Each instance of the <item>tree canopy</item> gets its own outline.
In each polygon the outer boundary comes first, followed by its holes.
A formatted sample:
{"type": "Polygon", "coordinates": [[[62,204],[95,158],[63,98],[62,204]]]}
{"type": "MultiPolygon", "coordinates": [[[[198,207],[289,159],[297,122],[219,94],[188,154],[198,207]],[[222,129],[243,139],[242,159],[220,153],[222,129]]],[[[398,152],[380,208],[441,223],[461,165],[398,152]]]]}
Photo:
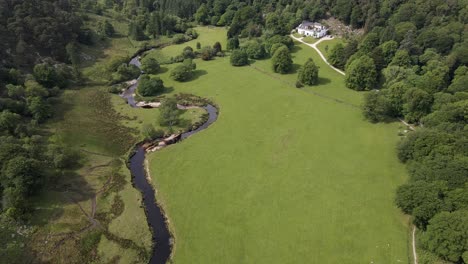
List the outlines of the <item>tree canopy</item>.
{"type": "Polygon", "coordinates": [[[165,88],[163,82],[160,78],[156,77],[151,77],[147,75],[142,75],[140,78],[138,86],[138,93],[143,96],[154,96],[159,94],[164,91],[165,88]]]}
{"type": "Polygon", "coordinates": [[[273,69],[275,72],[284,74],[289,72],[292,68],[292,59],[288,48],[283,46],[283,47],[278,48],[273,55],[272,60],[272,65],[273,69]]]}
{"type": "Polygon", "coordinates": [[[318,77],[319,72],[319,68],[314,62],[312,58],[309,58],[304,65],[300,68],[298,76],[298,81],[306,85],[314,85],[318,84],[319,76],[318,77]]]}

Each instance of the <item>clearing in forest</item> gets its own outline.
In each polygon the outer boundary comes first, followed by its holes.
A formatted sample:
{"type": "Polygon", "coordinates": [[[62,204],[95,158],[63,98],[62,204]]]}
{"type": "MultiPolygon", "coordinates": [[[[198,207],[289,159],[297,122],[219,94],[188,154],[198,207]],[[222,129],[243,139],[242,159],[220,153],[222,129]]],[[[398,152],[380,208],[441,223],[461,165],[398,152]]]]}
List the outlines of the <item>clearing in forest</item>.
{"type": "MultiPolygon", "coordinates": [[[[152,180],[158,190],[157,197],[163,204],[176,237],[174,255],[175,263],[255,263],[407,263],[408,257],[406,221],[394,204],[394,189],[406,179],[405,167],[397,161],[395,150],[399,124],[371,124],[363,119],[360,109],[349,105],[361,105],[363,94],[345,88],[343,77],[328,67],[311,48],[296,43],[293,53],[294,71],[286,76],[272,73],[270,59],[257,61],[246,67],[231,67],[228,57],[208,61],[196,60],[198,76],[187,83],[174,82],[169,78],[170,71],[176,64],[162,66],[169,69],[160,76],[168,86],[174,87],[173,93],[191,93],[214,100],[220,107],[220,117],[210,128],[176,145],[149,156],[152,180]],[[320,83],[317,87],[294,88],[298,69],[310,56],[320,68],[320,83]]],[[[225,29],[209,30],[219,36],[218,42],[225,39],[225,29]]],[[[180,53],[187,43],[170,48],[178,48],[180,53]]],[[[211,32],[200,32],[202,38],[211,32]]]]}

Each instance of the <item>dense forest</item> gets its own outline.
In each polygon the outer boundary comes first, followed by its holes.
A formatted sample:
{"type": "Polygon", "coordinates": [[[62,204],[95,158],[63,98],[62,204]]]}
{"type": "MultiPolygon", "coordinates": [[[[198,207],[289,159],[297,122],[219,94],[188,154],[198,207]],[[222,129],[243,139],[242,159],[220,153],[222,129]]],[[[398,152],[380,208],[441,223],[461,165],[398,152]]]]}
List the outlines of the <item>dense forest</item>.
{"type": "MultiPolygon", "coordinates": [[[[294,44],[287,35],[303,20],[317,21],[331,17],[337,18],[350,27],[364,29],[365,35],[347,35],[344,45],[339,44],[330,51],[330,63],[347,72],[346,83],[348,88],[366,92],[363,114],[371,122],[386,122],[403,119],[416,127],[414,132],[409,132],[398,146],[398,158],[408,166],[409,182],[397,189],[395,201],[404,213],[412,215],[413,222],[421,231],[422,247],[449,261],[460,263],[468,261],[468,65],[468,0],[405,0],[378,0],[374,1],[342,0],[140,0],[0,0],[0,156],[0,193],[1,197],[0,234],[3,239],[25,223],[34,212],[29,206],[28,199],[52,186],[54,181],[63,177],[75,164],[77,154],[66,146],[57,138],[43,130],[42,124],[54,115],[54,103],[62,91],[71,85],[86,84],[80,73],[80,47],[91,46],[115,33],[112,25],[106,21],[95,27],[88,27],[85,23],[89,14],[101,14],[106,10],[112,11],[113,16],[128,24],[128,37],[134,40],[150,40],[169,35],[177,44],[197,37],[191,29],[195,24],[228,27],[228,49],[232,50],[231,64],[235,66],[246,65],[249,58],[273,57],[274,71],[284,73],[289,72],[292,63],[289,52],[294,44]]],[[[120,60],[112,70],[114,83],[130,79],[140,73],[120,60]]],[[[299,87],[303,84],[313,85],[316,81],[317,69],[311,60],[302,71],[312,74],[300,74],[299,87]]],[[[4,240],[1,244],[0,256],[20,254],[20,246],[4,240]]]]}

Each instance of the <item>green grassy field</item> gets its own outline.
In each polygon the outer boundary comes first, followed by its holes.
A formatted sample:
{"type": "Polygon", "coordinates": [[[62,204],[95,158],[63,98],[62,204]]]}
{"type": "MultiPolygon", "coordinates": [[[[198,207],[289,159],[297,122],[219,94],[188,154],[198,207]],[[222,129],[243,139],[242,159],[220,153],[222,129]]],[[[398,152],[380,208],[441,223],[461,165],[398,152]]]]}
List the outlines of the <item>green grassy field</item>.
{"type": "Polygon", "coordinates": [[[309,44],[313,44],[317,42],[319,39],[309,36],[306,37],[305,38],[304,36],[303,41],[309,44]]]}
{"type": "Polygon", "coordinates": [[[223,49],[227,48],[226,47],[226,37],[225,30],[219,28],[213,27],[196,27],[195,29],[199,34],[199,38],[181,44],[173,45],[160,49],[149,52],[145,55],[147,56],[155,58],[161,63],[165,63],[169,61],[171,57],[176,57],[174,56],[180,55],[185,47],[189,46],[196,50],[197,43],[199,42],[202,48],[206,46],[213,46],[216,41],[219,41],[223,49]]]}
{"type": "Polygon", "coordinates": [[[330,54],[330,52],[334,46],[335,46],[340,43],[344,44],[344,40],[341,38],[335,37],[335,38],[330,40],[324,41],[320,43],[317,45],[318,49],[322,52],[327,59],[330,54]]]}
{"type": "MultiPolygon", "coordinates": [[[[406,220],[393,203],[395,188],[406,179],[405,167],[398,162],[395,153],[399,124],[371,124],[364,120],[359,109],[337,102],[333,98],[359,105],[362,101],[362,94],[344,88],[343,77],[326,66],[311,48],[297,44],[293,54],[295,70],[311,56],[320,67],[320,86],[294,89],[297,73],[282,75],[272,73],[269,60],[256,61],[251,67],[236,68],[229,65],[229,58],[219,58],[206,62],[197,59],[197,79],[184,83],[176,83],[169,79],[169,71],[160,75],[166,85],[175,87],[174,92],[192,93],[214,100],[221,107],[218,121],[206,130],[178,144],[149,156],[152,178],[158,192],[157,199],[163,203],[176,237],[174,263],[243,263],[407,263],[409,259],[407,245],[407,231],[406,220]]],[[[176,65],[168,65],[169,70],[176,65]]]]}

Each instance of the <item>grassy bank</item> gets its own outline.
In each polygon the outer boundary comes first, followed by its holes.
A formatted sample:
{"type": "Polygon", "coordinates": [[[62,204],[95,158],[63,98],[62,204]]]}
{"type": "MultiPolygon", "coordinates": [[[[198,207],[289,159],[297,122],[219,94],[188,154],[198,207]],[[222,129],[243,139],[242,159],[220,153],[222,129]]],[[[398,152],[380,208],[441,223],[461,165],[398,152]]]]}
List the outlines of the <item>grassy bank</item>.
{"type": "Polygon", "coordinates": [[[339,102],[334,99],[357,105],[362,102],[362,94],[344,88],[343,77],[327,67],[313,50],[297,43],[293,53],[294,73],[283,75],[272,73],[269,60],[256,61],[251,67],[231,68],[228,57],[206,62],[197,59],[197,71],[203,72],[195,79],[186,83],[174,83],[168,76],[173,65],[167,65],[168,71],[161,75],[166,84],[175,86],[175,92],[193,93],[214,100],[220,107],[220,118],[209,129],[149,157],[153,182],[158,190],[158,199],[163,202],[176,236],[175,263],[190,263],[195,259],[201,263],[388,263],[408,262],[406,221],[393,203],[395,188],[406,179],[405,168],[397,161],[394,147],[398,139],[399,124],[371,124],[363,120],[359,109],[339,102]],[[294,88],[298,68],[311,56],[320,67],[320,83],[317,87],[294,88]]]}
{"type": "MultiPolygon", "coordinates": [[[[53,182],[53,187],[35,200],[34,206],[36,210],[32,222],[37,228],[30,246],[35,252],[38,260],[53,263],[146,263],[149,259],[152,244],[151,235],[141,203],[141,194],[131,185],[131,175],[125,165],[125,159],[130,148],[136,143],[142,140],[141,129],[144,124],[152,124],[158,129],[163,129],[158,125],[159,109],[136,109],[129,107],[123,99],[107,92],[108,88],[106,84],[108,78],[107,65],[114,57],[124,57],[133,54],[143,43],[133,42],[123,36],[125,28],[122,23],[111,20],[116,28],[118,36],[98,43],[92,47],[82,47],[81,51],[83,76],[88,83],[81,87],[75,87],[64,91],[55,107],[56,116],[47,124],[47,132],[56,140],[76,152],[77,166],[53,182]]],[[[192,109],[182,112],[182,125],[174,129],[184,129],[191,124],[200,120],[204,112],[200,109],[192,109]]],[[[96,23],[104,18],[100,16],[91,16],[90,24],[96,23]]],[[[149,41],[152,44],[168,40],[160,39],[149,41]]]]}

